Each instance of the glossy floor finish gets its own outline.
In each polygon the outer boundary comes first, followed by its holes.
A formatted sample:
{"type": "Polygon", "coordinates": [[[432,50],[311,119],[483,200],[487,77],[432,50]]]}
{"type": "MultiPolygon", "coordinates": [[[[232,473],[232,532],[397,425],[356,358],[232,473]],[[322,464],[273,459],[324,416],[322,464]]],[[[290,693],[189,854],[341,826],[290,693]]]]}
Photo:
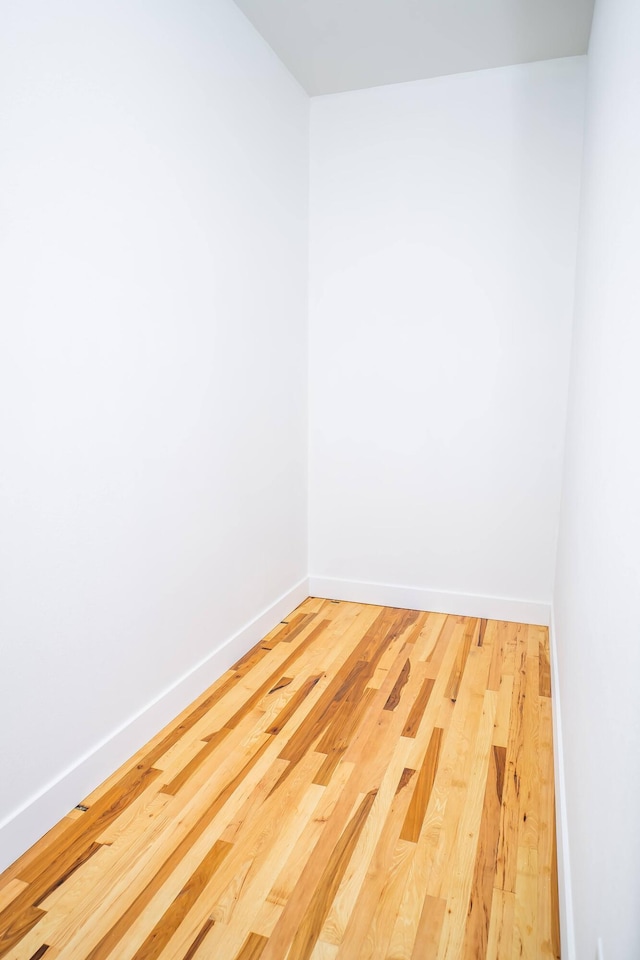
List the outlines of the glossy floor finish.
{"type": "Polygon", "coordinates": [[[107,960],[195,960],[401,960],[559,957],[548,636],[546,628],[309,598],[142,751],[88,798],[0,878],[0,955],[22,960],[107,960]]]}

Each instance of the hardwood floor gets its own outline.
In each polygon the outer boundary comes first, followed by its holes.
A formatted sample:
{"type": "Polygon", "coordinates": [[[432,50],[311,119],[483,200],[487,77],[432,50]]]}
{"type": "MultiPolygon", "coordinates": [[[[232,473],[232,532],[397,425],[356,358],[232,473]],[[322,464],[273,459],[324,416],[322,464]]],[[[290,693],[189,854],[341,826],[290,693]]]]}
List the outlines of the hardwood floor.
{"type": "Polygon", "coordinates": [[[402,960],[559,957],[549,654],[546,628],[309,598],[156,738],[74,810],[0,878],[0,955],[17,960],[153,960],[402,960]]]}

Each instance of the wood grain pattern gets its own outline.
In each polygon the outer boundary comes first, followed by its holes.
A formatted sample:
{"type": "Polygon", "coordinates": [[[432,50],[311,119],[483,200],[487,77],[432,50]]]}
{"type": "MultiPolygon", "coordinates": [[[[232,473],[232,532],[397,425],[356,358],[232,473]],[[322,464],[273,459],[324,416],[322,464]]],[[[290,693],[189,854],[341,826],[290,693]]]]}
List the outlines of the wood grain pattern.
{"type": "Polygon", "coordinates": [[[193,960],[201,945],[206,938],[209,932],[214,925],[214,921],[210,919],[207,919],[184,955],[184,960],[193,960]]]}
{"type": "Polygon", "coordinates": [[[458,654],[445,692],[445,696],[450,699],[455,701],[457,698],[461,681],[471,647],[474,634],[478,626],[478,621],[474,620],[470,620],[466,628],[460,645],[458,654]]]}
{"type": "Polygon", "coordinates": [[[20,893],[28,886],[25,882],[17,879],[12,879],[7,881],[3,888],[0,891],[0,911],[4,910],[9,904],[13,902],[18,895],[20,893]]]}
{"type": "Polygon", "coordinates": [[[133,960],[155,960],[161,953],[181,921],[188,913],[202,892],[207,882],[231,849],[231,845],[223,841],[217,841],[190,877],[168,909],[163,915],[134,955],[133,960]]]}
{"type": "Polygon", "coordinates": [[[41,960],[41,959],[49,949],[49,945],[43,944],[32,956],[29,960],[41,960]]]}
{"type": "Polygon", "coordinates": [[[414,702],[402,733],[406,737],[415,738],[420,724],[431,695],[435,681],[433,678],[427,677],[423,682],[419,693],[414,702]]]}
{"type": "Polygon", "coordinates": [[[183,713],[83,802],[88,811],[74,810],[0,877],[0,956],[15,960],[281,960],[507,960],[516,957],[560,958],[553,768],[551,678],[547,630],[539,627],[308,598],[183,713]]]}
{"type": "Polygon", "coordinates": [[[545,638],[540,638],[539,645],[539,697],[552,697],[551,686],[551,678],[548,645],[545,638]]]}
{"type": "Polygon", "coordinates": [[[428,748],[412,795],[412,800],[406,815],[404,824],[400,835],[401,839],[410,841],[414,843],[418,841],[430,797],[438,766],[442,741],[443,731],[441,727],[435,727],[432,733],[428,748]]]}
{"type": "Polygon", "coordinates": [[[268,941],[265,937],[255,933],[250,933],[240,951],[237,955],[236,960],[259,960],[266,946],[268,941]]]}
{"type": "MultiPolygon", "coordinates": [[[[429,960],[437,957],[447,903],[442,899],[437,899],[427,895],[424,901],[418,925],[418,930],[412,954],[410,960],[429,960]]],[[[484,954],[477,954],[479,958],[484,954]]]]}
{"type": "Polygon", "coordinates": [[[395,710],[399,703],[403,688],[407,683],[409,679],[411,670],[411,661],[407,660],[394,687],[391,692],[384,707],[385,710],[395,710]]]}
{"type": "Polygon", "coordinates": [[[348,864],[362,829],[376,797],[376,791],[370,791],[363,799],[358,809],[348,824],[335,847],[319,881],[310,904],[300,922],[288,955],[289,960],[308,960],[312,952],[348,864]]]}
{"type": "Polygon", "coordinates": [[[490,757],[490,763],[487,778],[473,879],[467,912],[467,919],[462,957],[467,960],[486,956],[487,950],[498,842],[506,757],[505,748],[494,745],[490,757]]]}

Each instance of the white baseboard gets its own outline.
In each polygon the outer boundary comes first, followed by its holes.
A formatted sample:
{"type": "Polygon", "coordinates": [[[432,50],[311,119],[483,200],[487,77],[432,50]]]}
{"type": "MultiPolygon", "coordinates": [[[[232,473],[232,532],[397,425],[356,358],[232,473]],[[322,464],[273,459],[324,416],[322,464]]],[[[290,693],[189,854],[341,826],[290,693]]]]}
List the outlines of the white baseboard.
{"type": "Polygon", "coordinates": [[[564,770],[561,706],[558,673],[557,646],[554,617],[552,610],[549,634],[551,665],[553,733],[554,755],[554,768],[556,807],[556,823],[561,945],[561,954],[564,960],[576,960],[575,930],[574,923],[570,863],[566,793],[564,770]]]}
{"type": "Polygon", "coordinates": [[[310,595],[348,601],[491,619],[548,626],[550,615],[550,604],[546,602],[463,594],[412,587],[311,576],[309,582],[310,595]]]}
{"type": "Polygon", "coordinates": [[[234,635],[230,637],[107,737],[101,741],[0,823],[0,871],[5,869],[101,783],[204,691],[294,608],[309,595],[308,581],[305,577],[234,635]]]}

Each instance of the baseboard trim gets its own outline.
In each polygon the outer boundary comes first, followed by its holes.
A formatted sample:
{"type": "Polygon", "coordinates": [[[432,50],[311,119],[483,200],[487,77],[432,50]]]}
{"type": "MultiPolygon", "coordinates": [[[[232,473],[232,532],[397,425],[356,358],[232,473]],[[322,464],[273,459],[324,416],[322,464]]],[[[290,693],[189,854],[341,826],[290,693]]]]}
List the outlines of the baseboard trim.
{"type": "Polygon", "coordinates": [[[551,613],[549,635],[551,667],[555,796],[556,800],[556,823],[561,949],[562,960],[576,960],[576,950],[570,863],[567,805],[564,765],[561,704],[558,674],[557,641],[553,609],[551,613]]]}
{"type": "Polygon", "coordinates": [[[132,756],[147,742],[203,692],[280,621],[309,595],[308,580],[304,578],[275,600],[271,605],[184,674],[132,717],[101,741],[0,823],[0,872],[10,865],[85,797],[132,756]]]}
{"type": "Polygon", "coordinates": [[[548,626],[550,619],[550,603],[479,595],[471,595],[413,587],[348,580],[315,576],[309,576],[310,595],[333,599],[436,612],[548,626]]]}

